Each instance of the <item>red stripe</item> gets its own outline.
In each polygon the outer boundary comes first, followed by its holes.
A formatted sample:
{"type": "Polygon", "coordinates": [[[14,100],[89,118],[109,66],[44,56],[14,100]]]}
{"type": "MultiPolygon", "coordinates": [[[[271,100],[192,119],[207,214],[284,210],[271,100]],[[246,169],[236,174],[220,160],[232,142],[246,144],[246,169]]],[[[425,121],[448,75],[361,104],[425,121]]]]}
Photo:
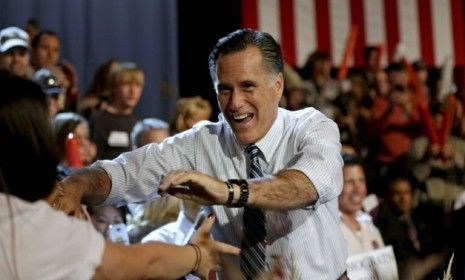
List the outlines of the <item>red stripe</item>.
{"type": "Polygon", "coordinates": [[[451,10],[452,23],[453,37],[453,42],[455,62],[456,66],[465,66],[465,43],[464,39],[465,35],[464,22],[464,5],[463,0],[451,0],[450,4],[451,10]]]}
{"type": "Polygon", "coordinates": [[[291,65],[295,65],[296,63],[295,31],[294,26],[294,0],[280,0],[280,10],[281,26],[280,24],[281,30],[281,44],[283,51],[284,58],[287,63],[291,65]]]}
{"type": "Polygon", "coordinates": [[[434,48],[432,34],[432,26],[431,5],[430,1],[421,0],[417,0],[418,10],[418,18],[419,28],[420,42],[421,56],[424,62],[429,66],[434,66],[435,62],[434,53],[434,48]]]}
{"type": "Polygon", "coordinates": [[[324,51],[328,53],[330,57],[332,56],[331,47],[330,36],[329,13],[329,5],[328,0],[317,0],[313,2],[315,2],[316,19],[317,43],[317,47],[319,51],[324,51]]]}
{"type": "Polygon", "coordinates": [[[363,54],[365,46],[365,30],[364,15],[364,11],[363,0],[350,0],[351,18],[351,22],[352,26],[357,26],[357,37],[355,45],[354,54],[354,60],[355,66],[364,66],[364,61],[363,54]]]}
{"type": "Polygon", "coordinates": [[[245,28],[249,28],[258,29],[258,13],[257,0],[242,0],[241,4],[242,14],[242,27],[245,28]]]}
{"type": "Polygon", "coordinates": [[[385,24],[386,31],[387,49],[388,59],[390,63],[394,55],[395,49],[399,41],[399,32],[398,19],[397,0],[384,0],[385,24]]]}

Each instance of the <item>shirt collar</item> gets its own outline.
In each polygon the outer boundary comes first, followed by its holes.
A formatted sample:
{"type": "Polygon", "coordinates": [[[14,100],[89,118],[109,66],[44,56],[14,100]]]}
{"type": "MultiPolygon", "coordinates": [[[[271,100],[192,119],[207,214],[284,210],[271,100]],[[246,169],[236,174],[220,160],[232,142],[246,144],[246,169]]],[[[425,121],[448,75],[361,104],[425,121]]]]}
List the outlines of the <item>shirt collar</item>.
{"type": "Polygon", "coordinates": [[[268,132],[258,141],[254,144],[260,149],[264,157],[265,162],[268,164],[276,150],[279,144],[281,144],[279,140],[284,132],[284,126],[283,109],[278,108],[277,116],[272,126],[268,132]]]}
{"type": "MultiPolygon", "coordinates": [[[[255,144],[260,150],[264,157],[264,161],[268,164],[275,151],[280,143],[280,141],[277,141],[283,133],[284,129],[284,123],[283,110],[282,108],[278,108],[277,116],[272,126],[268,132],[258,141],[255,144]]],[[[244,153],[247,146],[242,144],[237,140],[233,131],[229,124],[221,113],[218,117],[220,122],[223,122],[226,129],[226,134],[231,134],[233,141],[233,148],[236,153],[244,153]]]]}

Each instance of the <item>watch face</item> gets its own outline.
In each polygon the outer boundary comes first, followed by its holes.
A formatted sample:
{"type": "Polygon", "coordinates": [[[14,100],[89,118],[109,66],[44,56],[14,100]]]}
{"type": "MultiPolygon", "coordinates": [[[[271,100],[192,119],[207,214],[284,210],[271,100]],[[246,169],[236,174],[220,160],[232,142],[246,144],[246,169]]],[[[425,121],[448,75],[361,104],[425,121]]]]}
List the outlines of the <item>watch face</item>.
{"type": "Polygon", "coordinates": [[[249,186],[247,180],[239,179],[241,180],[235,179],[231,180],[228,181],[231,182],[229,183],[238,185],[240,188],[240,195],[239,199],[236,203],[231,206],[235,207],[242,207],[246,205],[248,200],[249,192],[249,186]]]}

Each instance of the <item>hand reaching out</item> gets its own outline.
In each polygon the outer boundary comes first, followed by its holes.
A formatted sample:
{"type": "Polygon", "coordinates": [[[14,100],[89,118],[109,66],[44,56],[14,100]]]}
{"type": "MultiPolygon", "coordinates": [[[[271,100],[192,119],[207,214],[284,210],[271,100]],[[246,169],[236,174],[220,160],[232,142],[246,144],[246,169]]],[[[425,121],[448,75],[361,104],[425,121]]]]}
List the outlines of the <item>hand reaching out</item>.
{"type": "Polygon", "coordinates": [[[200,172],[187,170],[179,170],[168,173],[159,187],[161,193],[166,192],[181,199],[188,199],[203,205],[224,204],[227,202],[228,194],[228,190],[226,184],[218,179],[204,174],[200,172]]]}
{"type": "Polygon", "coordinates": [[[50,195],[45,199],[54,209],[61,210],[70,216],[74,216],[78,218],[86,219],[86,214],[83,210],[81,203],[81,199],[82,195],[77,191],[77,188],[69,187],[64,182],[60,182],[56,184],[54,189],[50,195]]]}
{"type": "Polygon", "coordinates": [[[239,255],[240,249],[236,247],[223,243],[212,240],[210,236],[210,231],[214,223],[215,219],[214,215],[210,215],[209,217],[202,222],[202,224],[192,239],[190,243],[197,245],[200,249],[200,263],[195,275],[203,279],[207,279],[212,271],[222,271],[222,263],[221,254],[232,254],[239,255]]]}

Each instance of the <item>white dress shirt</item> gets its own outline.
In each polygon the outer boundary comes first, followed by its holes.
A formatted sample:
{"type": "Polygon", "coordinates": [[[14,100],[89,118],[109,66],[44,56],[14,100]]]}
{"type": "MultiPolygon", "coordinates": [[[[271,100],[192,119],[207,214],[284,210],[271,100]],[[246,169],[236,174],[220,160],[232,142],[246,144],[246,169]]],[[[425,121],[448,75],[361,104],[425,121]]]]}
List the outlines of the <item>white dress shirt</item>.
{"type": "MultiPolygon", "coordinates": [[[[345,264],[347,256],[346,245],[339,225],[340,221],[337,199],[342,189],[342,167],[343,163],[340,153],[339,131],[335,123],[313,108],[308,108],[291,112],[280,108],[276,119],[268,133],[256,143],[261,151],[261,167],[265,174],[274,174],[281,170],[291,169],[303,172],[313,183],[320,197],[316,203],[306,208],[289,211],[265,211],[267,222],[267,262],[271,264],[275,255],[279,256],[286,272],[292,272],[302,279],[337,279],[347,269],[345,264]]],[[[213,123],[204,123],[180,134],[168,138],[160,144],[151,144],[120,156],[112,161],[99,161],[94,165],[104,168],[112,179],[112,188],[105,204],[126,204],[132,202],[151,200],[157,197],[158,186],[162,177],[171,171],[180,169],[195,170],[222,180],[247,178],[249,162],[244,146],[237,141],[231,128],[221,114],[219,122],[213,123]]],[[[242,208],[230,208],[222,206],[213,206],[217,219],[212,232],[214,238],[239,247],[242,233],[242,208]]],[[[239,257],[234,257],[233,265],[239,266],[239,257]]]]}
{"type": "Polygon", "coordinates": [[[360,254],[375,250],[385,246],[381,235],[377,227],[373,223],[370,215],[359,210],[356,214],[356,219],[360,226],[360,230],[354,231],[341,219],[341,227],[344,237],[347,241],[348,253],[349,256],[360,254]]]}
{"type": "Polygon", "coordinates": [[[180,211],[177,220],[162,226],[154,230],[147,235],[142,239],[141,243],[145,243],[153,241],[165,242],[166,243],[178,245],[185,245],[185,240],[191,229],[194,225],[192,221],[187,218],[183,211],[180,211]]]}

